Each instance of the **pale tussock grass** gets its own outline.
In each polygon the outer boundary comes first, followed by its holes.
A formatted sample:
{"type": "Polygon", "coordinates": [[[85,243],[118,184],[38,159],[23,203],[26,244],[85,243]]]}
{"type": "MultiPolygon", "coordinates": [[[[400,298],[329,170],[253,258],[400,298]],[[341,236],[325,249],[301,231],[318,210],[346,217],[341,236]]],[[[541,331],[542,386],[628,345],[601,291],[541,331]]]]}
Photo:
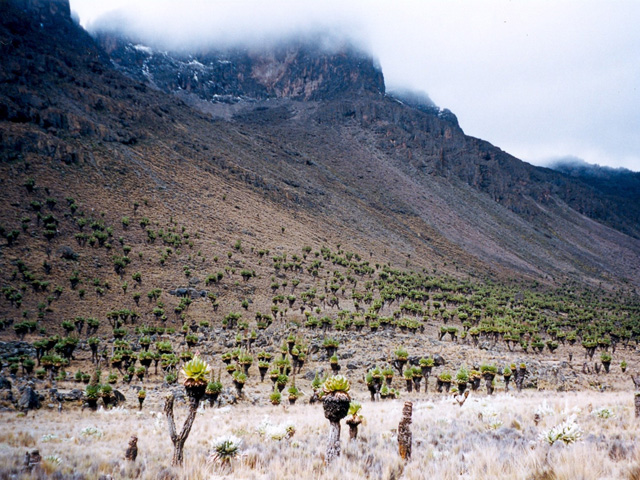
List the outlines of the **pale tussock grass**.
{"type": "MultiPolygon", "coordinates": [[[[413,457],[407,464],[398,458],[396,433],[404,401],[362,402],[365,421],[360,427],[358,441],[348,442],[348,427],[342,423],[342,455],[330,466],[324,464],[327,426],[321,405],[308,405],[253,407],[245,405],[205,410],[198,415],[186,445],[184,466],[176,471],[180,478],[197,479],[221,478],[271,480],[292,478],[337,479],[471,479],[496,478],[531,480],[554,479],[639,479],[638,421],[634,418],[632,393],[543,393],[525,392],[521,394],[501,394],[490,397],[472,395],[462,408],[449,398],[431,396],[414,402],[413,421],[413,457]],[[207,461],[212,441],[222,435],[235,435],[242,440],[240,455],[231,462],[230,470],[207,461]],[[539,437],[573,414],[584,435],[576,444],[566,445],[557,442],[551,447],[539,437]],[[271,424],[294,424],[296,431],[291,439],[275,440],[257,430],[266,417],[271,424]],[[614,414],[603,419],[598,411],[605,408],[614,414]],[[543,412],[537,427],[533,421],[535,411],[543,412]]],[[[62,460],[61,465],[48,467],[62,473],[83,472],[89,480],[104,474],[117,478],[155,479],[170,463],[172,447],[166,428],[166,420],[160,412],[125,410],[108,412],[35,412],[24,418],[5,413],[0,415],[0,463],[3,475],[20,464],[26,449],[38,448],[42,455],[58,455],[62,460]],[[128,438],[134,434],[138,436],[139,456],[133,467],[123,460],[128,438]],[[88,427],[97,429],[102,435],[81,433],[88,427]]],[[[185,406],[176,406],[176,417],[179,430],[186,415],[185,406]]]]}

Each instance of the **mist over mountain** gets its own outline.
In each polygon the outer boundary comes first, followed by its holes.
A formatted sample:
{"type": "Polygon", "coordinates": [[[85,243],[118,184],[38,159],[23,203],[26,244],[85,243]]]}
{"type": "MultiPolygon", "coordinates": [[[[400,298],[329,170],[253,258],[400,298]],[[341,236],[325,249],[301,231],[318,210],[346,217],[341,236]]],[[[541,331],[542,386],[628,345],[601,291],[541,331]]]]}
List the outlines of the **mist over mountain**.
{"type": "Polygon", "coordinates": [[[604,195],[617,199],[615,201],[625,205],[629,210],[633,211],[637,210],[640,203],[640,172],[636,172],[623,168],[615,168],[604,166],[590,164],[581,159],[573,157],[568,157],[555,160],[548,164],[548,168],[561,172],[573,178],[578,179],[596,189],[604,195]]]}
{"type": "Polygon", "coordinates": [[[318,40],[322,38],[321,33],[258,47],[238,47],[222,49],[213,47],[189,51],[167,52],[129,40],[116,33],[101,32],[96,35],[97,42],[110,56],[113,62],[131,77],[165,91],[174,93],[180,91],[190,93],[210,102],[236,102],[242,100],[263,100],[271,98],[288,98],[298,100],[328,100],[347,95],[384,95],[385,89],[383,76],[379,66],[366,54],[347,43],[335,43],[329,46],[318,40]]]}
{"type": "MultiPolygon", "coordinates": [[[[275,235],[280,225],[311,242],[352,243],[383,259],[399,259],[416,268],[443,268],[453,273],[534,279],[552,283],[568,278],[590,284],[640,283],[640,207],[634,197],[612,192],[614,184],[590,181],[588,177],[528,165],[485,141],[465,135],[454,113],[434,105],[426,95],[403,91],[386,92],[383,74],[377,62],[359,48],[332,40],[330,48],[304,38],[252,48],[200,47],[192,51],[168,51],[103,29],[92,38],[72,21],[66,1],[31,0],[3,2],[0,119],[5,204],[19,204],[21,185],[28,178],[48,179],[50,190],[65,190],[82,199],[87,206],[119,219],[135,197],[154,198],[158,215],[188,217],[198,230],[223,228],[227,235],[261,236],[261,242],[274,247],[285,240],[275,235]],[[243,206],[226,204],[217,193],[231,191],[243,206]]],[[[4,208],[1,221],[8,224],[20,217],[20,207],[4,208]]]]}
{"type": "Polygon", "coordinates": [[[594,164],[590,164],[580,158],[574,157],[565,157],[550,161],[546,166],[551,169],[565,173],[572,176],[581,177],[589,177],[614,178],[612,177],[623,178],[626,176],[632,177],[637,176],[640,172],[634,172],[625,168],[616,168],[594,164]]]}

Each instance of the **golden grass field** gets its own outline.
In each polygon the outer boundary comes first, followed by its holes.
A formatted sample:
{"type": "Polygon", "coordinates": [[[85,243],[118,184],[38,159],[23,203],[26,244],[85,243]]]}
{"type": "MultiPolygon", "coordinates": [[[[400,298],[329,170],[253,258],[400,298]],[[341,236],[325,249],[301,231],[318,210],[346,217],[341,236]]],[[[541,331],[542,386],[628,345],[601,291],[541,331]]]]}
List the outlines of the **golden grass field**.
{"type": "MultiPolygon", "coordinates": [[[[634,416],[632,392],[542,392],[526,391],[519,394],[472,395],[461,408],[451,397],[431,395],[413,403],[413,452],[411,460],[405,463],[399,456],[396,434],[404,400],[370,402],[361,395],[353,395],[364,404],[361,413],[365,418],[356,441],[348,441],[348,427],[342,422],[342,454],[331,466],[324,463],[328,424],[321,405],[297,404],[293,406],[251,406],[245,405],[201,409],[185,446],[185,460],[182,468],[170,468],[172,446],[160,405],[146,405],[141,412],[135,407],[93,412],[74,410],[59,412],[45,409],[22,416],[13,412],[0,414],[0,478],[98,478],[263,479],[453,479],[600,479],[640,479],[640,454],[637,441],[640,423],[634,416]],[[226,467],[208,460],[213,441],[229,434],[241,439],[239,454],[226,467]],[[564,444],[560,439],[552,446],[542,438],[555,426],[573,417],[581,436],[574,443],[564,444]],[[40,473],[21,473],[24,453],[37,448],[44,459],[40,473]],[[138,435],[139,456],[135,462],[124,461],[124,453],[131,435],[138,435]],[[296,429],[293,437],[279,440],[281,428],[290,425],[296,429]],[[540,416],[537,426],[534,420],[536,412],[540,416]]],[[[185,404],[176,404],[178,430],[186,414],[185,404]]]]}

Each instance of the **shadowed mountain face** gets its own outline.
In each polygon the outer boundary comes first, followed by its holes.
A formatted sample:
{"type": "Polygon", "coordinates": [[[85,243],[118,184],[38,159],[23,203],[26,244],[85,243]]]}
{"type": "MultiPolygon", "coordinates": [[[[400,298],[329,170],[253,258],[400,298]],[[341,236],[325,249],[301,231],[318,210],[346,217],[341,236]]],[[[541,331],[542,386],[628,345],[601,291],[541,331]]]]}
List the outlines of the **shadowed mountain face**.
{"type": "Polygon", "coordinates": [[[583,182],[591,186],[604,196],[614,198],[619,205],[623,205],[627,212],[629,217],[633,222],[633,214],[630,212],[636,212],[640,206],[640,172],[635,172],[622,168],[617,169],[588,164],[581,160],[568,158],[559,160],[549,165],[549,168],[563,173],[572,178],[580,179],[583,182]]]}
{"type": "MultiPolygon", "coordinates": [[[[261,51],[162,52],[103,31],[95,40],[71,21],[67,2],[23,1],[2,2],[0,93],[0,128],[3,204],[19,203],[24,178],[36,176],[69,191],[90,206],[119,218],[133,198],[154,198],[159,214],[187,217],[195,229],[258,234],[263,242],[332,241],[352,244],[381,258],[404,261],[417,268],[437,267],[467,272],[552,281],[567,277],[590,283],[640,282],[640,207],[634,197],[613,194],[590,180],[526,164],[484,141],[464,135],[454,114],[406,94],[386,95],[382,73],[371,58],[349,47],[327,51],[299,41],[261,51]],[[233,192],[236,204],[221,202],[219,192],[233,192]],[[276,236],[283,224],[292,235],[286,241],[276,236]]],[[[15,221],[16,212],[3,206],[2,223],[15,221]]]]}

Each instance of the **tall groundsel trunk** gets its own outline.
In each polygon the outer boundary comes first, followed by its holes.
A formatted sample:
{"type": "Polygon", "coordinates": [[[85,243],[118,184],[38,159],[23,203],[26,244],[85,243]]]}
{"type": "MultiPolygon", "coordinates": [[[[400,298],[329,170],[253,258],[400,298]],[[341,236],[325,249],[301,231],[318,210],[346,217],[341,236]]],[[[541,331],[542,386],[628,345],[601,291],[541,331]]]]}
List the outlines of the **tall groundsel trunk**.
{"type": "Polygon", "coordinates": [[[348,413],[350,401],[349,395],[344,392],[335,392],[324,395],[323,404],[325,418],[329,419],[330,425],[326,455],[326,462],[331,463],[334,459],[340,455],[340,430],[341,432],[340,422],[348,413]]]}
{"type": "Polygon", "coordinates": [[[171,393],[167,398],[165,404],[164,411],[167,418],[170,437],[174,446],[172,461],[172,466],[181,466],[183,462],[183,454],[184,446],[194,422],[196,415],[199,401],[189,401],[189,412],[180,434],[177,433],[175,424],[173,408],[174,402],[174,397],[171,393]]]}
{"type": "Polygon", "coordinates": [[[330,425],[326,455],[326,459],[327,463],[331,463],[336,457],[340,456],[341,450],[340,440],[340,436],[341,428],[340,421],[330,421],[330,425]]]}

